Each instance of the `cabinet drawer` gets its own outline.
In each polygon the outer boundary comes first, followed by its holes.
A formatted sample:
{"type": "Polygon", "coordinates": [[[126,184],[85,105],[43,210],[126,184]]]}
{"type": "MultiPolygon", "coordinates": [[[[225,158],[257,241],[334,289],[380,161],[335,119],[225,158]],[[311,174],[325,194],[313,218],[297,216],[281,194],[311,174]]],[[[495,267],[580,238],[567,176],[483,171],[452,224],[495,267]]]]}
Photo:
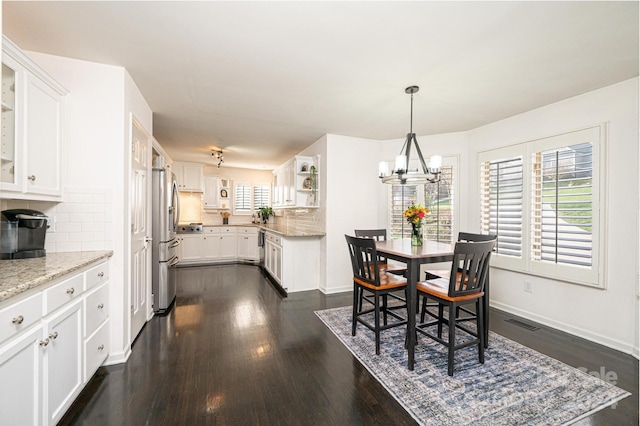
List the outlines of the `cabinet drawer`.
{"type": "Polygon", "coordinates": [[[86,285],[85,290],[87,290],[95,286],[100,283],[108,281],[109,275],[109,262],[105,262],[85,272],[86,279],[84,284],[86,285]]]}
{"type": "Polygon", "coordinates": [[[42,294],[38,293],[25,299],[8,306],[0,311],[0,341],[4,341],[24,329],[37,322],[39,322],[42,316],[42,294]]]}
{"type": "Polygon", "coordinates": [[[255,227],[238,227],[237,230],[238,234],[241,234],[246,235],[244,234],[253,235],[253,234],[257,235],[258,231],[259,230],[255,227]]]}
{"type": "Polygon", "coordinates": [[[204,233],[207,234],[213,234],[217,233],[217,228],[215,227],[204,227],[203,230],[204,233]]]}
{"type": "Polygon", "coordinates": [[[85,380],[89,380],[94,373],[102,364],[109,354],[109,322],[105,321],[102,325],[91,337],[86,340],[84,349],[85,351],[84,376],[85,380]]]}
{"type": "Polygon", "coordinates": [[[220,234],[231,234],[236,232],[235,227],[225,226],[221,227],[218,227],[218,230],[220,234]]]}
{"type": "Polygon", "coordinates": [[[266,234],[266,236],[265,236],[267,240],[279,246],[281,245],[281,237],[274,234],[266,234]]]}
{"type": "Polygon", "coordinates": [[[81,296],[83,292],[83,275],[81,274],[53,286],[44,291],[45,303],[44,316],[52,312],[66,303],[81,296]]]}
{"type": "Polygon", "coordinates": [[[89,336],[108,318],[109,284],[104,284],[86,297],[85,302],[85,336],[89,336]]]}

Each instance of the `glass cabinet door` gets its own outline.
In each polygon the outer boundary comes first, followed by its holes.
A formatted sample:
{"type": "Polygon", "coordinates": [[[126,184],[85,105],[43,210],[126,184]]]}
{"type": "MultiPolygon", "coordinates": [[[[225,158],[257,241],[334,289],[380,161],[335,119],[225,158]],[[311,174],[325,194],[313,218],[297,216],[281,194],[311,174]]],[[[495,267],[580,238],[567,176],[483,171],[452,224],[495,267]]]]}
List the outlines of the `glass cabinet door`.
{"type": "Polygon", "coordinates": [[[3,63],[2,65],[1,110],[2,111],[1,126],[0,159],[0,183],[5,184],[16,185],[16,154],[15,150],[16,142],[15,134],[16,130],[15,110],[16,92],[15,94],[16,80],[16,71],[3,63]]]}

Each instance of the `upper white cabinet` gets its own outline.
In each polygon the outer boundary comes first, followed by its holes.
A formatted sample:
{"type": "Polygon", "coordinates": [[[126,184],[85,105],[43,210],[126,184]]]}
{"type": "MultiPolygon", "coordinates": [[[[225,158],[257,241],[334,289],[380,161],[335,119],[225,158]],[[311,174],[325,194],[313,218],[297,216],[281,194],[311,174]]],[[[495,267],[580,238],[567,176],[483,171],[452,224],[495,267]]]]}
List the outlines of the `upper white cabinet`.
{"type": "Polygon", "coordinates": [[[274,170],[273,206],[281,208],[292,207],[319,207],[318,184],[318,165],[319,161],[317,156],[296,156],[274,170]]]}
{"type": "Polygon", "coordinates": [[[204,176],[204,184],[203,205],[204,209],[218,209],[219,192],[220,182],[220,178],[216,176],[204,176]]]}
{"type": "Polygon", "coordinates": [[[0,196],[8,198],[33,200],[60,201],[62,197],[62,151],[64,131],[64,99],[69,92],[43,70],[8,39],[3,36],[2,77],[2,128],[0,158],[0,196]]]}
{"type": "Polygon", "coordinates": [[[185,163],[175,162],[170,166],[176,176],[179,191],[188,192],[203,192],[204,181],[203,174],[204,167],[202,164],[192,163],[185,163]]]}
{"type": "Polygon", "coordinates": [[[218,176],[204,176],[204,184],[203,203],[204,209],[230,209],[231,205],[230,190],[229,186],[230,182],[228,178],[222,178],[218,176]]]}

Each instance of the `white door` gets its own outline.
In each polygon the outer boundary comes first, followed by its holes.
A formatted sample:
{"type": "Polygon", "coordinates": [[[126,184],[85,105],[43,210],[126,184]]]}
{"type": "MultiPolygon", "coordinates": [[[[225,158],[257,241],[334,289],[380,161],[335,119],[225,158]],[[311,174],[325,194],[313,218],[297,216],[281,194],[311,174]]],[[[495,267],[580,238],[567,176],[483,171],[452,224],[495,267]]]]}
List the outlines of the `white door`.
{"type": "Polygon", "coordinates": [[[131,263],[131,326],[130,343],[134,340],[146,322],[150,305],[149,303],[151,279],[151,247],[149,243],[151,234],[150,203],[150,165],[151,161],[150,146],[150,138],[149,134],[136,119],[132,117],[130,193],[131,263]]]}

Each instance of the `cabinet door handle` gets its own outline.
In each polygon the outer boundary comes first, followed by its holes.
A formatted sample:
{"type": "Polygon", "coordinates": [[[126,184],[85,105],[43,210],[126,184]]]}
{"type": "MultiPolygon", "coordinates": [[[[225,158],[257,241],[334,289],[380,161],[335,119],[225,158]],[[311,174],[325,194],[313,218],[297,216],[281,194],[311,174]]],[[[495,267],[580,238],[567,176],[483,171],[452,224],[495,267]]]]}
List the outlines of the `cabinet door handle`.
{"type": "Polygon", "coordinates": [[[104,348],[104,344],[100,344],[102,345],[99,345],[97,349],[100,351],[102,351],[104,348]]]}
{"type": "Polygon", "coordinates": [[[58,332],[56,331],[54,332],[49,334],[49,338],[55,340],[58,336],[58,332]]]}
{"type": "Polygon", "coordinates": [[[75,291],[75,290],[73,287],[68,289],[67,288],[66,293],[70,295],[74,293],[75,291]]]}
{"type": "Polygon", "coordinates": [[[36,179],[35,175],[31,175],[27,177],[27,179],[33,182],[35,182],[36,179]]]}
{"type": "Polygon", "coordinates": [[[104,276],[104,272],[100,272],[99,274],[98,272],[98,277],[101,278],[105,277],[104,276]]]}
{"type": "Polygon", "coordinates": [[[23,323],[24,319],[25,318],[21,315],[19,315],[19,316],[12,319],[12,323],[18,325],[23,323]]]}
{"type": "Polygon", "coordinates": [[[47,338],[48,339],[41,340],[39,343],[40,346],[45,347],[49,344],[49,339],[47,338]]]}
{"type": "Polygon", "coordinates": [[[104,308],[104,304],[102,303],[100,303],[97,307],[98,309],[102,309],[104,308]]]}

